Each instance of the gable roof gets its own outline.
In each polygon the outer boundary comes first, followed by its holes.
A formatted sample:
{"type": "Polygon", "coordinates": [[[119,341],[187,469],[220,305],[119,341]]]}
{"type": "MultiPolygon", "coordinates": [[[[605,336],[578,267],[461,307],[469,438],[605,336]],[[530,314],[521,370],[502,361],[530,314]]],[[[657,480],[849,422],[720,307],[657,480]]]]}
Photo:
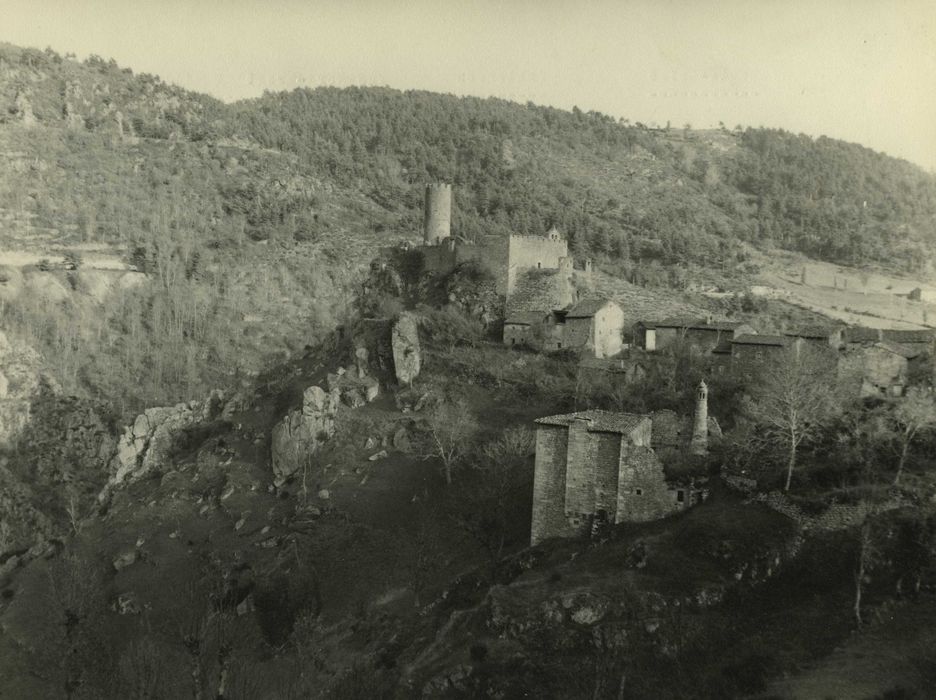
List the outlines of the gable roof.
{"type": "Polygon", "coordinates": [[[909,330],[897,329],[884,329],[882,332],[883,339],[899,343],[932,343],[936,338],[936,329],[909,330]]]}
{"type": "Polygon", "coordinates": [[[920,355],[920,351],[892,341],[885,340],[874,343],[874,347],[879,347],[907,359],[911,359],[920,355]]]}
{"type": "Polygon", "coordinates": [[[785,331],[784,335],[792,337],[797,337],[811,339],[829,339],[837,330],[832,327],[817,325],[803,327],[797,330],[785,331]]]}
{"type": "Polygon", "coordinates": [[[533,325],[542,323],[548,314],[544,311],[517,311],[509,314],[505,321],[505,325],[533,325]]]}
{"type": "Polygon", "coordinates": [[[647,322],[645,327],[670,328],[693,330],[724,331],[733,331],[738,328],[747,324],[743,322],[727,321],[718,321],[705,319],[676,317],[672,317],[656,322],[647,322]]]}
{"type": "Polygon", "coordinates": [[[587,430],[591,432],[606,432],[622,434],[630,434],[645,422],[650,420],[650,416],[639,414],[633,414],[592,409],[573,413],[550,416],[536,419],[535,423],[543,425],[568,426],[577,420],[586,420],[589,424],[587,430]]]}
{"type": "Polygon", "coordinates": [[[774,346],[785,346],[789,343],[789,339],[785,336],[773,335],[749,334],[743,334],[736,337],[731,341],[732,345],[751,345],[774,346]]]}
{"type": "Polygon", "coordinates": [[[851,326],[843,329],[843,341],[855,343],[879,341],[882,337],[882,330],[878,328],[870,328],[859,326],[851,326]]]}
{"type": "Polygon", "coordinates": [[[598,298],[596,299],[589,299],[581,301],[571,307],[566,313],[566,318],[584,318],[593,316],[606,305],[614,302],[605,298],[598,298]]]}

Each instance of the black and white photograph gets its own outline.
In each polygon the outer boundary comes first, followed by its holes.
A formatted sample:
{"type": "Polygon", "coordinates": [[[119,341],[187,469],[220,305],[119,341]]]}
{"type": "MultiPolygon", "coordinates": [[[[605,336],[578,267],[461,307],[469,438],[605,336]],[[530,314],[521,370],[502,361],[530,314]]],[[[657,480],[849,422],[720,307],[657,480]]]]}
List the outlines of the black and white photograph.
{"type": "Polygon", "coordinates": [[[0,0],[0,700],[936,700],[936,2],[922,0],[0,0]]]}

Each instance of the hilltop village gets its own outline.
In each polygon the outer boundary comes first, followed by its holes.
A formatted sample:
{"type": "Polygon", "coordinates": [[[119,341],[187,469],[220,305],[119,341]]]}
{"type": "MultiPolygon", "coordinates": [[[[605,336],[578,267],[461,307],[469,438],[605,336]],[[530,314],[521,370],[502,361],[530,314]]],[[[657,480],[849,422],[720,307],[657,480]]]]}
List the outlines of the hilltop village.
{"type": "MultiPolygon", "coordinates": [[[[816,326],[771,333],[758,332],[750,322],[712,318],[634,318],[618,301],[593,294],[591,259],[574,260],[560,231],[553,227],[542,235],[511,235],[505,240],[476,243],[452,235],[452,185],[431,183],[425,190],[422,244],[383,250],[372,268],[378,275],[408,265],[426,278],[443,277],[467,268],[488,274],[492,289],[485,306],[473,308],[489,327],[502,318],[501,341],[510,348],[541,353],[571,353],[583,370],[599,378],[621,377],[631,381],[645,377],[655,358],[677,347],[693,356],[706,359],[711,375],[751,382],[784,355],[817,357],[844,395],[856,399],[900,397],[913,385],[930,386],[936,373],[936,329],[896,330],[857,327],[816,326]],[[408,256],[406,265],[400,264],[399,254],[408,256]]],[[[535,464],[531,541],[535,544],[549,538],[576,535],[613,523],[651,521],[684,509],[707,498],[706,477],[697,475],[668,480],[661,458],[678,451],[704,457],[711,439],[717,442],[722,432],[716,420],[708,415],[709,390],[704,377],[697,387],[693,414],[680,416],[668,409],[645,415],[592,409],[536,419],[535,464]]]]}

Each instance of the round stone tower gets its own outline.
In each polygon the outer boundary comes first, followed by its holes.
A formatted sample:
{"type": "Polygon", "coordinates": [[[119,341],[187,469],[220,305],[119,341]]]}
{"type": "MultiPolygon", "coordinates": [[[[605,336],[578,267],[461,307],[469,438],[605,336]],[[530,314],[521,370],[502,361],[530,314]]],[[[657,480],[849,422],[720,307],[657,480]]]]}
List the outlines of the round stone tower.
{"type": "Polygon", "coordinates": [[[701,380],[696,395],[696,403],[690,447],[691,454],[702,455],[707,454],[708,442],[708,423],[707,400],[708,389],[704,380],[701,380]]]}
{"type": "Polygon", "coordinates": [[[451,236],[451,216],[452,188],[451,184],[439,183],[427,185],[425,195],[424,222],[424,245],[435,245],[451,236]]]}

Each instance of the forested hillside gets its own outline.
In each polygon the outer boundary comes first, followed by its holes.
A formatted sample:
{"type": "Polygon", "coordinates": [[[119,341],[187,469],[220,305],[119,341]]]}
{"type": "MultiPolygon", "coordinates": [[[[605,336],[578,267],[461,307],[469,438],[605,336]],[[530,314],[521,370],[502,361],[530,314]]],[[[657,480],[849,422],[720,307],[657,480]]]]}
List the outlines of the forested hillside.
{"type": "MultiPolygon", "coordinates": [[[[52,52],[0,45],[0,235],[5,248],[51,251],[62,245],[108,246],[151,278],[148,284],[107,302],[104,311],[75,296],[64,305],[39,295],[5,294],[7,326],[26,334],[60,372],[67,386],[104,397],[131,390],[123,403],[181,400],[244,372],[256,372],[266,358],[301,347],[345,312],[351,289],[378,245],[418,236],[423,185],[441,179],[455,183],[454,232],[468,239],[543,231],[553,223],[568,236],[577,255],[594,257],[604,271],[640,284],[683,286],[696,269],[707,268],[729,276],[754,270],[748,248],[782,247],[831,261],[909,271],[925,270],[936,246],[936,178],[911,164],[844,142],[762,129],[656,129],[595,113],[384,88],[298,89],[229,105],[96,57],[79,62],[52,52]]],[[[79,274],[41,283],[88,291],[79,274]]]]}

